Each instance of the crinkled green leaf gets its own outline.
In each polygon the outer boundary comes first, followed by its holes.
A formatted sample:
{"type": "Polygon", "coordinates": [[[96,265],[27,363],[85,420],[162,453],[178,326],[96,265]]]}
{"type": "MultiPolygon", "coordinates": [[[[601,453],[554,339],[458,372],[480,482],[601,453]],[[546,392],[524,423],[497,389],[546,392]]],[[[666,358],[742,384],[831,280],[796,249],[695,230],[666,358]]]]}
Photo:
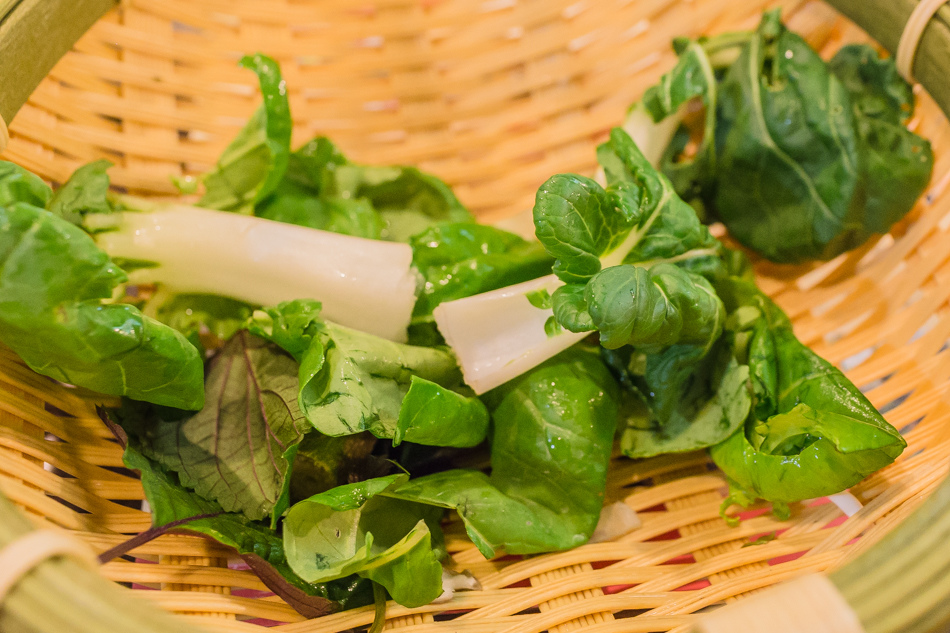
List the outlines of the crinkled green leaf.
{"type": "MultiPolygon", "coordinates": [[[[578,312],[585,311],[589,316],[591,323],[600,334],[601,344],[610,350],[625,345],[645,345],[660,346],[695,343],[707,345],[718,337],[725,317],[722,303],[710,284],[702,277],[683,270],[672,264],[658,264],[650,268],[625,265],[607,268],[593,277],[584,288],[582,304],[574,303],[578,312]]],[[[561,297],[574,286],[563,286],[554,292],[555,316],[561,324],[570,329],[573,322],[565,317],[561,297]]]]}
{"type": "Polygon", "coordinates": [[[0,209],[0,339],[22,357],[36,372],[103,393],[189,409],[199,409],[203,401],[203,366],[197,350],[178,332],[144,315],[130,304],[104,303],[127,278],[124,272],[79,228],[47,211],[20,202],[0,209]]]}
{"type": "Polygon", "coordinates": [[[458,510],[470,537],[483,554],[489,558],[503,553],[526,554],[567,549],[584,543],[594,530],[600,515],[618,412],[617,385],[595,352],[575,348],[567,351],[488,394],[493,420],[491,475],[465,470],[451,470],[415,479],[387,494],[401,498],[458,510]]]}
{"type": "Polygon", "coordinates": [[[862,171],[865,196],[861,231],[852,241],[863,241],[872,233],[885,233],[911,209],[928,185],[933,167],[934,157],[930,143],[906,128],[905,124],[914,111],[914,99],[911,87],[898,73],[893,58],[880,59],[871,47],[864,45],[849,45],[840,50],[829,64],[830,69],[843,83],[851,98],[856,122],[859,146],[864,158],[862,171]]]}
{"type": "Polygon", "coordinates": [[[355,573],[383,585],[395,601],[410,607],[428,604],[442,593],[440,559],[444,554],[439,523],[441,511],[430,506],[387,497],[380,494],[404,484],[408,475],[398,474],[350,485],[342,486],[300,502],[291,508],[284,523],[284,545],[291,568],[304,579],[313,582],[328,581],[355,573]]]}
{"type": "Polygon", "coordinates": [[[319,316],[319,302],[298,300],[257,312],[249,325],[250,331],[273,341],[299,360],[299,401],[301,410],[317,431],[330,436],[348,435],[368,430],[378,437],[393,438],[401,406],[414,375],[445,387],[456,387],[462,383],[461,374],[452,355],[444,350],[405,345],[322,321],[319,316]]]}
{"type": "Polygon", "coordinates": [[[662,353],[647,356],[642,375],[636,375],[626,366],[621,369],[632,374],[628,379],[645,405],[641,414],[629,417],[621,438],[621,448],[626,456],[637,458],[702,449],[721,442],[733,434],[746,420],[752,402],[748,389],[749,366],[738,364],[728,351],[709,354],[700,346],[675,345],[662,353]]]}
{"type": "Polygon", "coordinates": [[[215,168],[204,176],[206,192],[198,204],[208,208],[252,214],[255,205],[273,192],[284,177],[289,162],[292,121],[290,115],[286,84],[281,76],[279,66],[272,58],[259,54],[242,58],[241,65],[257,73],[264,102],[220,157],[215,168]]]}
{"type": "Polygon", "coordinates": [[[243,331],[235,335],[209,363],[206,385],[207,405],[195,415],[178,419],[158,416],[143,430],[143,447],[149,457],[178,473],[183,485],[218,503],[228,512],[240,512],[255,521],[269,516],[274,523],[286,508],[286,482],[299,443],[309,427],[297,404],[297,363],[277,347],[243,331]]]}
{"type": "Polygon", "coordinates": [[[777,502],[788,502],[834,494],[853,485],[894,460],[907,445],[902,437],[880,414],[860,391],[836,368],[810,350],[795,337],[787,316],[749,281],[733,280],[720,284],[720,292],[732,314],[744,307],[753,307],[757,316],[743,327],[755,337],[772,338],[767,344],[748,344],[748,360],[751,371],[754,403],[753,414],[741,430],[710,450],[714,461],[737,486],[753,496],[777,502]]]}
{"type": "Polygon", "coordinates": [[[598,330],[602,345],[612,349],[628,344],[661,346],[682,343],[709,343],[717,337],[724,317],[720,300],[703,276],[688,271],[696,265],[703,274],[713,274],[701,266],[721,267],[721,246],[698,220],[693,209],[679,199],[668,180],[654,170],[624,130],[614,129],[608,142],[598,148],[598,158],[604,167],[609,185],[606,191],[593,181],[576,175],[557,175],[548,180],[538,192],[534,213],[538,238],[555,260],[554,271],[566,284],[555,291],[552,297],[555,319],[562,327],[575,332],[598,330]]]}

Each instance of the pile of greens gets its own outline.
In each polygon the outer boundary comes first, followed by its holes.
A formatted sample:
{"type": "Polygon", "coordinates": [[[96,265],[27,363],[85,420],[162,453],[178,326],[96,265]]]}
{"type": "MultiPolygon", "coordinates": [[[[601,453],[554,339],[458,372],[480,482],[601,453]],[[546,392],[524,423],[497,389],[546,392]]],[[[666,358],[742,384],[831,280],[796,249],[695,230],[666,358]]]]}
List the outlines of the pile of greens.
{"type": "MultiPolygon", "coordinates": [[[[122,397],[122,407],[101,413],[125,446],[125,464],[140,472],[157,531],[173,527],[203,533],[235,548],[272,589],[309,617],[390,597],[407,606],[425,605],[443,594],[445,548],[440,523],[446,509],[456,510],[474,544],[486,557],[565,550],[587,542],[599,521],[614,440],[630,458],[708,448],[733,486],[727,505],[766,499],[782,511],[787,503],[839,492],[897,458],[906,443],[844,376],[797,340],[787,316],[756,287],[747,260],[715,239],[668,177],[654,168],[624,130],[617,128],[597,151],[607,185],[575,174],[555,175],[540,187],[534,209],[537,243],[474,221],[443,182],[414,168],[364,166],[349,161],[324,137],[291,152],[288,94],[275,62],[259,54],[241,62],[259,74],[264,103],[204,178],[198,205],[161,204],[109,192],[108,162],[79,168],[55,193],[36,176],[10,163],[0,163],[0,339],[37,371],[58,380],[122,397]],[[457,469],[458,461],[491,466],[457,469]]],[[[678,68],[661,86],[699,78],[678,68]]]]}
{"type": "Polygon", "coordinates": [[[664,133],[675,132],[662,159],[662,169],[682,198],[693,203],[711,219],[721,220],[738,242],[773,261],[795,263],[811,259],[828,259],[864,243],[872,234],[884,234],[910,210],[930,180],[934,159],[930,143],[904,127],[915,109],[911,86],[899,76],[893,59],[881,59],[868,45],[847,45],[827,64],[799,36],[783,27],[778,11],[766,13],[756,32],[732,33],[694,41],[683,38],[673,42],[680,62],[634,106],[628,129],[640,145],[648,142],[644,137],[661,136],[650,143],[665,145],[664,133]],[[697,98],[705,105],[701,126],[680,124],[697,98]]]}

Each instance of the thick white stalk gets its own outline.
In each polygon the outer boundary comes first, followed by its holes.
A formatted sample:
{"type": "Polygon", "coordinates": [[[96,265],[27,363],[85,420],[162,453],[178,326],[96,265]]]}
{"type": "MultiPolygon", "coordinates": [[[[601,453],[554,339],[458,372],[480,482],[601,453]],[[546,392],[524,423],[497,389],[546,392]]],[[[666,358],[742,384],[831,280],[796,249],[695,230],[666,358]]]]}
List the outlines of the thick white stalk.
{"type": "Polygon", "coordinates": [[[129,277],[132,283],[161,283],[178,292],[218,294],[265,306],[296,299],[314,299],[322,302],[324,316],[329,320],[395,341],[405,341],[414,303],[417,280],[412,267],[412,251],[409,245],[348,236],[253,217],[181,205],[169,205],[147,212],[123,212],[120,217],[102,216],[103,222],[118,229],[97,234],[97,242],[111,257],[154,262],[158,266],[133,270],[129,277]]]}
{"type": "Polygon", "coordinates": [[[549,338],[545,330],[545,323],[553,311],[534,307],[527,298],[527,293],[544,290],[550,293],[563,284],[554,274],[545,277],[474,296],[440,304],[434,311],[434,318],[440,331],[457,356],[466,382],[477,394],[481,394],[518,376],[570,347],[584,338],[587,334],[564,331],[549,338]]]}
{"type": "Polygon", "coordinates": [[[654,122],[652,118],[642,103],[638,102],[630,109],[622,127],[630,136],[650,164],[657,168],[679,125],[685,116],[687,109],[685,105],[675,113],[658,122],[654,122]]]}

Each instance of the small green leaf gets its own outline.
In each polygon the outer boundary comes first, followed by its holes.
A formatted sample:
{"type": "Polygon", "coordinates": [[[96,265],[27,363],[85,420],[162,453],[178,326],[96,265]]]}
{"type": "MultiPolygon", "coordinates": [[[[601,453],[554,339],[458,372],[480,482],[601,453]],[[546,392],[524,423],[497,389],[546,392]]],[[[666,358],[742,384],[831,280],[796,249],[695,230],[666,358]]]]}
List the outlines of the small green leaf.
{"type": "Polygon", "coordinates": [[[56,190],[48,204],[48,209],[58,216],[81,227],[83,217],[89,213],[112,213],[112,208],[107,199],[110,184],[110,180],[106,172],[114,163],[106,160],[100,160],[85,165],[76,170],[63,186],[56,190]]]}
{"type": "Polygon", "coordinates": [[[253,213],[254,206],[272,193],[282,180],[287,169],[289,159],[292,121],[290,115],[286,84],[282,78],[278,64],[272,59],[260,54],[242,58],[241,65],[257,73],[264,102],[220,157],[216,166],[203,177],[206,192],[198,204],[203,207],[249,214],[253,213]]]}
{"type": "Polygon", "coordinates": [[[546,310],[552,308],[552,301],[551,296],[547,289],[542,288],[535,290],[529,292],[525,295],[531,305],[537,308],[546,310]]]}
{"type": "Polygon", "coordinates": [[[395,431],[393,435],[393,445],[397,446],[403,441],[432,446],[451,447],[467,447],[476,446],[486,439],[489,423],[489,415],[485,405],[475,397],[467,397],[418,376],[412,376],[410,387],[401,405],[395,431]]]}
{"type": "Polygon", "coordinates": [[[442,593],[441,541],[433,538],[435,534],[442,535],[439,527],[440,509],[388,497],[381,494],[399,487],[407,480],[407,475],[398,474],[350,485],[342,486],[300,502],[290,509],[284,523],[284,544],[291,567],[304,579],[313,582],[328,581],[355,573],[381,584],[398,603],[411,607],[429,603],[442,593]]]}

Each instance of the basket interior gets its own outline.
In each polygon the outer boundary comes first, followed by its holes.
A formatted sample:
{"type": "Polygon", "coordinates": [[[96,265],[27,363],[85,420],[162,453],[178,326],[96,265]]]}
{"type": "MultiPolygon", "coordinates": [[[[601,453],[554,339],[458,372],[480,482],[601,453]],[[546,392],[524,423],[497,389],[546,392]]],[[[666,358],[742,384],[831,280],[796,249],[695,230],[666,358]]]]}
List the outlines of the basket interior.
{"type": "MultiPolygon", "coordinates": [[[[115,184],[141,194],[172,194],[170,175],[202,172],[209,167],[258,102],[250,74],[235,65],[241,53],[260,50],[280,59],[290,90],[297,144],[318,133],[330,135],[355,160],[374,163],[412,162],[445,178],[468,206],[488,221],[531,207],[537,185],[554,172],[594,170],[594,147],[634,100],[672,64],[670,37],[753,27],[763,7],[782,5],[787,22],[824,53],[867,37],[818,1],[734,2],[723,0],[375,0],[367,3],[224,0],[130,0],[101,20],[53,70],[10,126],[12,140],[3,157],[59,182],[82,162],[109,157],[115,184]]],[[[389,605],[389,627],[415,631],[685,631],[698,611],[806,571],[835,567],[872,544],[918,505],[946,473],[950,446],[948,383],[950,379],[950,255],[947,251],[950,171],[950,128],[934,103],[923,93],[913,127],[933,143],[937,159],[930,191],[893,233],[826,264],[802,267],[756,266],[760,284],[792,316],[798,338],[845,371],[907,439],[908,447],[898,461],[851,490],[864,506],[850,518],[826,500],[795,504],[791,521],[778,522],[762,507],[748,511],[740,527],[730,528],[717,517],[726,484],[704,454],[613,461],[607,503],[622,500],[639,513],[643,526],[616,542],[587,545],[565,553],[485,561],[456,520],[445,530],[453,566],[475,573],[485,590],[460,594],[450,603],[410,609],[389,605]],[[777,538],[748,546],[764,534],[777,538]]],[[[28,370],[11,352],[0,348],[0,488],[36,521],[74,530],[100,552],[149,527],[140,484],[121,464],[121,451],[94,411],[102,397],[56,384],[28,370]]],[[[372,622],[372,607],[307,621],[278,599],[224,547],[195,536],[169,534],[102,568],[103,574],[167,608],[215,629],[244,631],[279,622],[279,631],[343,631],[372,622]]]]}

